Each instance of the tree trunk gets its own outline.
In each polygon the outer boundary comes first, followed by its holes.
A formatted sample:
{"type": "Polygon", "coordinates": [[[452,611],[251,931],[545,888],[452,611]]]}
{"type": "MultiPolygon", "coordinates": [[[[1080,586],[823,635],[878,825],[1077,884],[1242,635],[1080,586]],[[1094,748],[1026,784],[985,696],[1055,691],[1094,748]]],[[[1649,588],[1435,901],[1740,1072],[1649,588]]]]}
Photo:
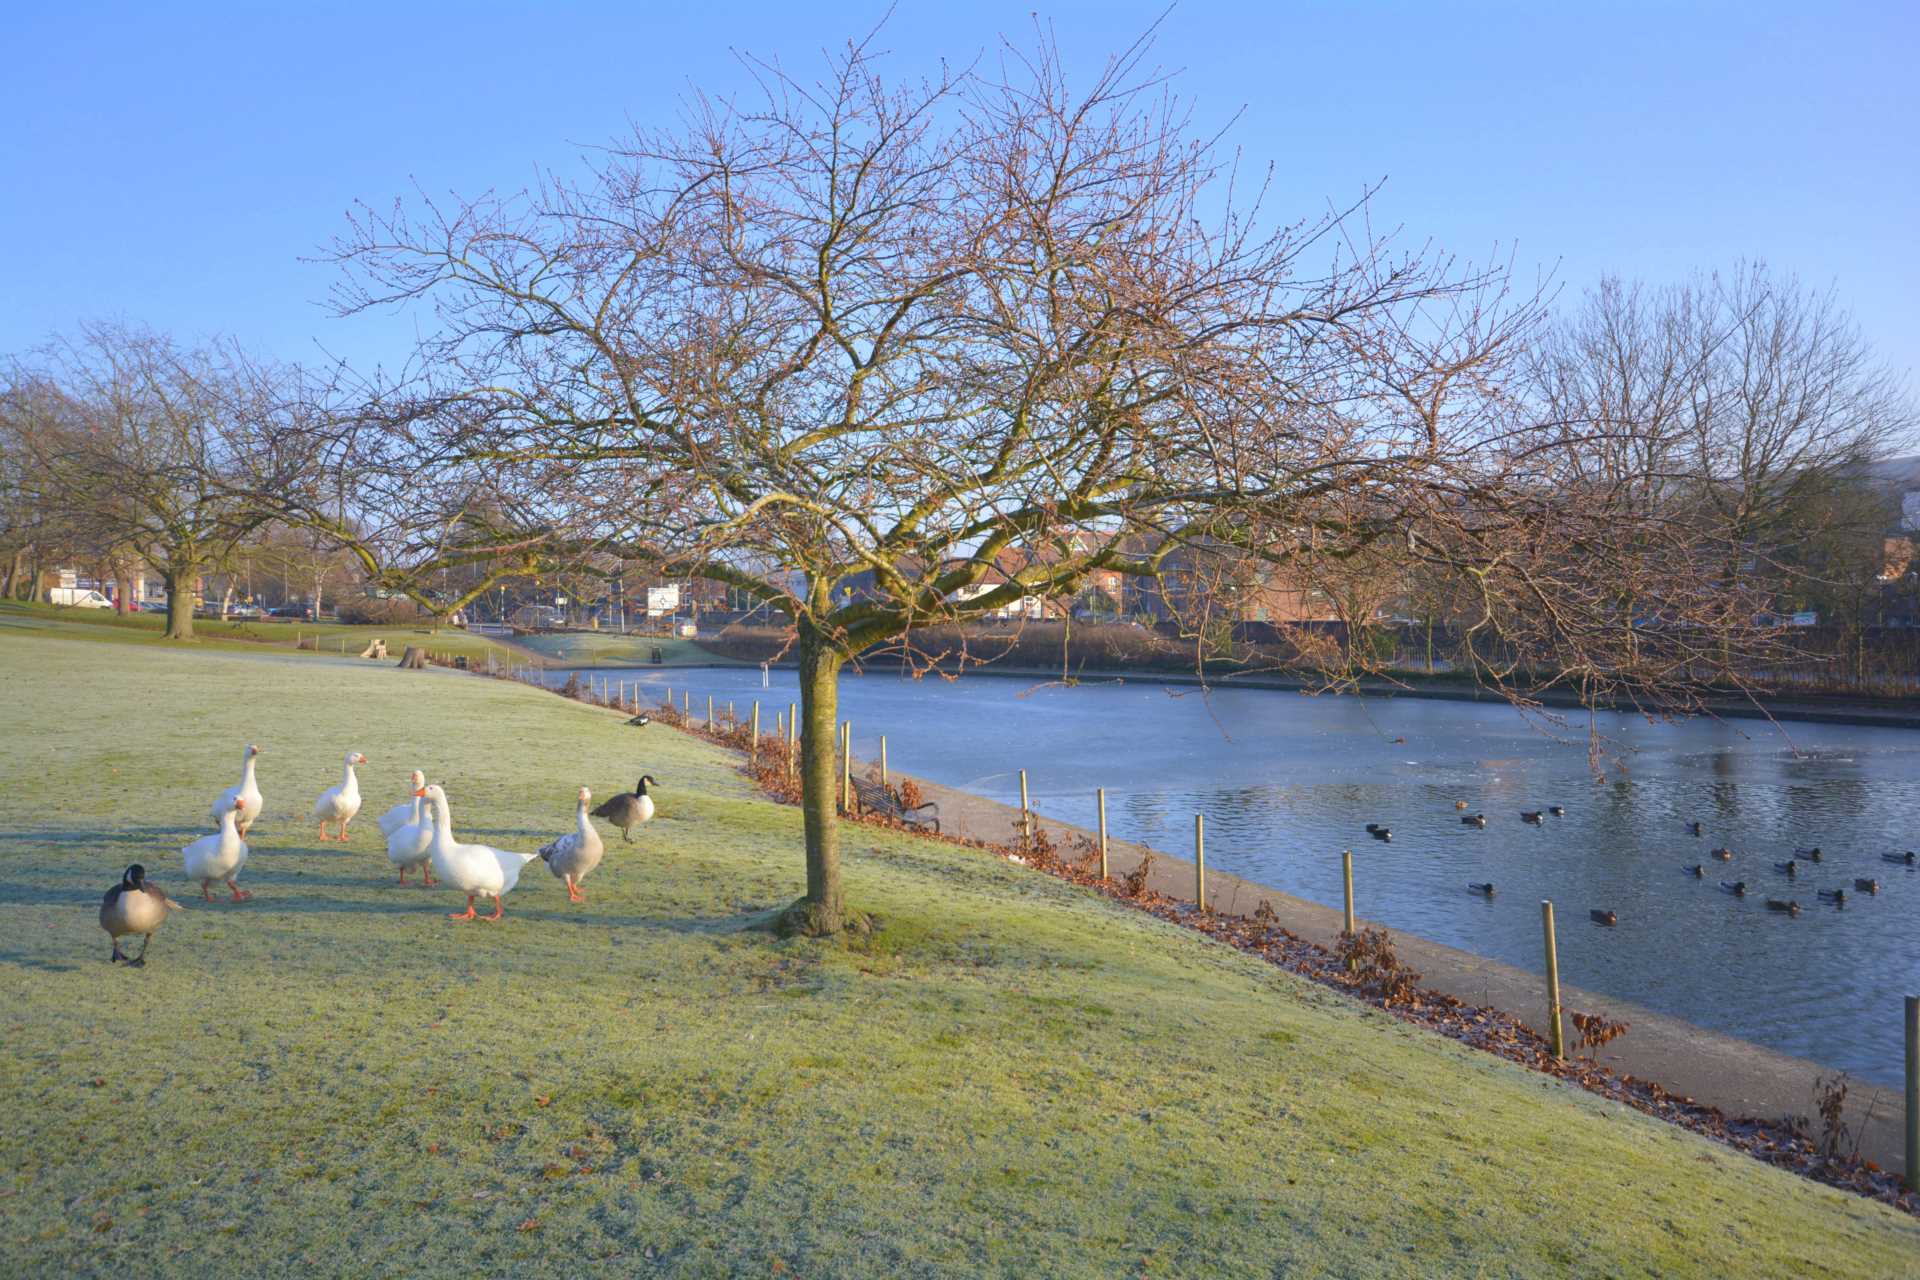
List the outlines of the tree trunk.
{"type": "Polygon", "coordinates": [[[325,574],[315,574],[314,587],[312,598],[312,620],[318,623],[320,619],[322,606],[322,594],[325,574]]]}
{"type": "Polygon", "coordinates": [[[191,566],[178,567],[170,563],[164,574],[168,600],[167,622],[165,639],[188,640],[193,639],[193,585],[196,575],[191,566]]]}
{"type": "Polygon", "coordinates": [[[805,897],[790,908],[783,923],[785,930],[815,936],[837,934],[847,922],[840,873],[836,811],[837,761],[837,679],[843,660],[813,625],[802,619],[798,626],[799,678],[801,709],[801,771],[806,849],[807,890],[805,897]]]}

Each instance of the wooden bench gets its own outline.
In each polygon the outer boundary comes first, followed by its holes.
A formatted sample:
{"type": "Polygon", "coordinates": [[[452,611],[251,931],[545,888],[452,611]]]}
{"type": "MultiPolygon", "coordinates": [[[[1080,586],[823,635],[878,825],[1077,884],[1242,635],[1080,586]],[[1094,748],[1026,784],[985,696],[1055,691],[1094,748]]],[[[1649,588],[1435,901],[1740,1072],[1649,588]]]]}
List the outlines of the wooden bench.
{"type": "Polygon", "coordinates": [[[892,792],[875,780],[855,778],[853,782],[858,805],[862,810],[879,814],[917,828],[930,827],[937,834],[940,830],[937,803],[929,802],[910,809],[904,808],[892,792]],[[932,816],[924,815],[927,810],[934,811],[932,816]]]}

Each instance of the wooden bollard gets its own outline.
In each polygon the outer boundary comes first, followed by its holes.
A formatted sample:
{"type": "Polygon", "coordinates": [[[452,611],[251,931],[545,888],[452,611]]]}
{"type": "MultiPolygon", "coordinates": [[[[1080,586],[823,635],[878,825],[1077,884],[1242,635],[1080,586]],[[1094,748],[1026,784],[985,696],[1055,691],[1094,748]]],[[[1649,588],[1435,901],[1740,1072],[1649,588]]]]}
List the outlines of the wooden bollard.
{"type": "Polygon", "coordinates": [[[750,734],[750,764],[757,769],[758,740],[760,735],[760,704],[756,699],[752,705],[751,729],[750,734]]]}
{"type": "Polygon", "coordinates": [[[880,781],[883,789],[889,787],[889,776],[887,742],[886,735],[882,734],[879,739],[879,755],[880,781]]]}
{"type": "Polygon", "coordinates": [[[1207,910],[1205,883],[1204,823],[1203,815],[1196,813],[1194,822],[1195,838],[1196,890],[1196,902],[1199,909],[1203,912],[1207,910]]]}
{"type": "Polygon", "coordinates": [[[1030,847],[1033,839],[1033,826],[1030,806],[1027,773],[1022,768],[1018,772],[1020,795],[1020,805],[1022,817],[1022,834],[1023,846],[1030,847]]]}
{"type": "Polygon", "coordinates": [[[1109,877],[1108,846],[1105,792],[1102,788],[1096,790],[1098,822],[1098,839],[1100,866],[1100,877],[1103,881],[1109,877]]]}
{"type": "Polygon", "coordinates": [[[786,771],[788,778],[792,778],[796,765],[798,740],[797,721],[797,705],[790,702],[787,714],[787,766],[786,771]]]}
{"type": "Polygon", "coordinates": [[[682,707],[681,709],[683,718],[690,718],[690,691],[683,690],[682,695],[682,707]]]}
{"type": "Polygon", "coordinates": [[[714,707],[714,699],[712,695],[708,695],[707,700],[707,705],[706,726],[709,733],[713,732],[715,728],[714,707]]]}
{"type": "Polygon", "coordinates": [[[1542,900],[1542,913],[1548,992],[1549,1039],[1553,1056],[1564,1059],[1565,1049],[1553,906],[1550,900],[1542,900]]]}
{"type": "Polygon", "coordinates": [[[843,721],[841,725],[841,742],[840,746],[841,766],[841,807],[847,814],[852,815],[851,794],[851,721],[843,721]]]}
{"type": "MultiPolygon", "coordinates": [[[[1344,887],[1344,932],[1349,939],[1356,934],[1352,863],[1352,855],[1350,850],[1344,850],[1342,855],[1344,887]]],[[[1348,964],[1350,970],[1356,967],[1357,961],[1350,958],[1348,964]]]]}
{"type": "Polygon", "coordinates": [[[1920,996],[1905,997],[1905,1064],[1906,1068],[1905,1125],[1905,1186],[1909,1191],[1920,1190],[1920,996]]]}

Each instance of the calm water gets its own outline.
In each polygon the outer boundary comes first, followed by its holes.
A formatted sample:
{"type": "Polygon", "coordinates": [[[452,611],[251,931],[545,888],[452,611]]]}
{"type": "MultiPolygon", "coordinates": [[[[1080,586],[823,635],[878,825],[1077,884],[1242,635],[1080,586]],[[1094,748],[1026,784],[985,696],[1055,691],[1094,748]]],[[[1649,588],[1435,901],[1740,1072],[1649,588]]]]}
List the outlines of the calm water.
{"type": "MultiPolygon", "coordinates": [[[[1146,682],[1054,688],[994,677],[917,681],[873,674],[842,679],[841,714],[855,723],[855,755],[872,759],[884,730],[893,767],[1017,805],[1017,768],[1027,768],[1036,811],[1092,827],[1095,787],[1105,786],[1112,834],[1190,857],[1193,813],[1206,814],[1209,865],[1335,907],[1341,900],[1339,850],[1353,849],[1359,913],[1396,928],[1539,972],[1539,900],[1556,901],[1564,979],[1894,1086],[1902,1080],[1901,995],[1920,989],[1920,877],[1879,855],[1920,844],[1920,731],[1745,721],[1653,725],[1621,715],[1599,721],[1614,756],[1596,781],[1581,725],[1549,733],[1507,708],[1459,702],[1338,698],[1251,689],[1210,693],[1146,682]],[[1817,844],[1825,858],[1791,882],[1772,865],[1817,844]],[[1797,898],[1804,910],[1797,920],[1765,910],[1765,896],[1797,898]],[[1518,813],[1563,804],[1567,816],[1531,827],[1518,813]],[[1454,801],[1489,816],[1485,831],[1461,825],[1454,801]],[[1845,909],[1818,902],[1816,888],[1848,887],[1845,909]],[[1852,895],[1856,874],[1881,881],[1879,896],[1852,895]],[[1499,894],[1488,901],[1465,891],[1468,881],[1493,881],[1499,894]],[[1594,907],[1617,911],[1616,928],[1588,923],[1594,907]],[[1744,901],[1719,890],[1720,879],[1748,881],[1744,901]],[[1390,845],[1366,837],[1368,821],[1392,828],[1390,845]],[[1708,857],[1721,844],[1737,850],[1731,864],[1708,857]],[[1681,874],[1696,861],[1708,867],[1704,882],[1681,874]]],[[[736,701],[742,716],[757,696],[770,733],[775,709],[796,697],[791,673],[774,672],[765,691],[757,668],[604,673],[644,684],[655,702],[663,686],[736,701]]]]}

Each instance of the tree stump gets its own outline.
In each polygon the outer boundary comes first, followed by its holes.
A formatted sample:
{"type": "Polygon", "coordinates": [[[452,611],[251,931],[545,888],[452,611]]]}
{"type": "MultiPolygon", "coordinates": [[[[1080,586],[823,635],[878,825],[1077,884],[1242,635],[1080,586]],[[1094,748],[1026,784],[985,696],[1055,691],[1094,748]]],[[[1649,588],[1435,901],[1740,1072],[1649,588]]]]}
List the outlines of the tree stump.
{"type": "Polygon", "coordinates": [[[413,645],[408,645],[397,666],[402,669],[424,669],[428,666],[425,650],[413,645]]]}

